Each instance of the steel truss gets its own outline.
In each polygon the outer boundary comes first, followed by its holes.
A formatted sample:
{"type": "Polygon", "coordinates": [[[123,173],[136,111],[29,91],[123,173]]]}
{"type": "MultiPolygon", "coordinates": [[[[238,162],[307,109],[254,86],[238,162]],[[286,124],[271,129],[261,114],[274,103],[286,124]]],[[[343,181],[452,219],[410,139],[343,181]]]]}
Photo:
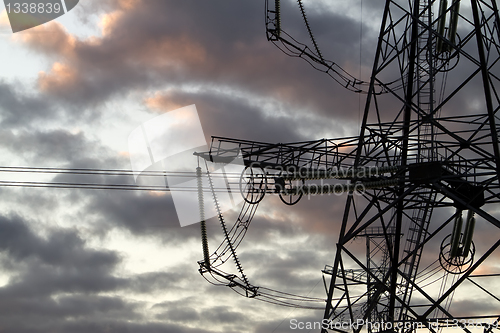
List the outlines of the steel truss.
{"type": "MultiPolygon", "coordinates": [[[[493,259],[500,244],[500,153],[498,136],[500,132],[500,19],[496,0],[405,0],[386,0],[371,79],[367,84],[365,108],[359,137],[277,144],[214,137],[210,151],[198,155],[212,161],[229,161],[240,153],[248,169],[242,178],[242,192],[248,205],[256,205],[268,193],[278,193],[286,204],[294,204],[301,193],[311,193],[310,183],[320,179],[339,179],[347,196],[333,265],[327,265],[323,271],[327,296],[323,320],[332,324],[321,331],[410,332],[422,327],[436,333],[452,324],[470,333],[471,323],[489,332],[496,328],[500,318],[500,298],[483,285],[498,284],[493,259]],[[452,303],[453,298],[463,302],[470,294],[478,294],[490,305],[486,311],[464,310],[452,303]],[[352,240],[361,237],[366,239],[366,260],[361,260],[364,250],[352,245],[352,240]],[[352,326],[335,326],[345,322],[361,324],[352,326]],[[471,88],[476,97],[471,100],[471,88]]],[[[314,40],[314,52],[282,31],[278,0],[273,6],[267,5],[267,27],[268,39],[293,51],[333,77],[351,90],[360,92],[365,83],[355,79],[322,57],[314,40]]],[[[333,189],[322,185],[313,192],[321,195],[333,189]]],[[[258,295],[258,289],[253,288],[252,298],[258,295]]]]}
{"type": "MultiPolygon", "coordinates": [[[[462,316],[451,304],[452,295],[463,297],[459,289],[498,246],[499,242],[485,242],[477,251],[471,240],[475,214],[498,235],[499,220],[494,211],[500,197],[499,185],[500,163],[498,136],[499,83],[500,65],[498,14],[495,1],[439,1],[415,0],[411,1],[386,1],[372,75],[353,167],[387,164],[400,166],[400,171],[394,175],[400,182],[391,191],[385,189],[362,193],[364,200],[355,200],[352,195],[347,198],[335,259],[331,272],[324,318],[332,323],[343,320],[391,323],[384,327],[361,325],[352,331],[360,331],[363,327],[371,331],[411,331],[420,326],[435,331],[462,316]],[[399,237],[384,236],[390,263],[382,276],[378,276],[359,260],[354,250],[349,248],[349,241],[374,226],[393,230],[399,237]],[[365,285],[364,289],[348,286],[345,268],[348,264],[365,271],[375,283],[365,285]],[[474,110],[459,110],[470,86],[482,81],[481,108],[474,110]],[[442,243],[439,255],[424,250],[424,246],[432,247],[432,243],[442,243]],[[470,211],[467,221],[468,227],[462,233],[461,216],[464,210],[470,211]],[[384,82],[392,82],[391,75],[398,75],[401,81],[393,86],[404,88],[395,90],[384,82]],[[426,282],[430,275],[442,284],[440,288],[426,282]],[[374,85],[383,85],[388,94],[378,95],[374,85]],[[343,302],[332,302],[334,295],[344,298],[343,302]],[[450,246],[456,248],[455,253],[449,251],[450,246]],[[451,225],[456,226],[449,237],[451,225]],[[439,7],[438,15],[432,14],[439,7]]],[[[471,311],[466,314],[467,319],[482,320],[487,316],[493,321],[482,321],[486,328],[499,318],[500,308],[493,306],[491,312],[478,314],[471,311]]],[[[469,327],[461,325],[463,330],[469,331],[469,327]]]]}

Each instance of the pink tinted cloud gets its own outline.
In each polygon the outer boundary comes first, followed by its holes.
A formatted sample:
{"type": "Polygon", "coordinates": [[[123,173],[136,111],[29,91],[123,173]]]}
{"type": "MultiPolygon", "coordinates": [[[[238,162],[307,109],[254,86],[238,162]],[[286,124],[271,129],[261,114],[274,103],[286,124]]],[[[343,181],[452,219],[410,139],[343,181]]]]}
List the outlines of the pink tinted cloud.
{"type": "MultiPolygon", "coordinates": [[[[22,36],[21,41],[30,48],[52,57],[67,70],[62,71],[60,66],[54,66],[50,72],[41,74],[39,84],[43,90],[71,103],[83,103],[102,102],[116,94],[125,94],[132,89],[147,89],[164,83],[179,84],[191,83],[213,86],[225,86],[259,95],[271,97],[310,111],[337,117],[341,119],[356,116],[351,110],[358,107],[358,97],[354,94],[346,96],[343,89],[339,88],[325,75],[317,72],[300,60],[289,58],[266,41],[262,23],[254,17],[260,12],[248,13],[251,17],[235,24],[234,18],[214,17],[215,10],[202,16],[195,5],[179,5],[166,1],[143,2],[132,0],[119,0],[106,3],[106,11],[100,18],[102,35],[84,39],[72,35],[55,22],[40,28],[51,34],[41,39],[34,34],[22,36]],[[68,94],[57,93],[62,85],[68,94]],[[66,75],[71,67],[72,76],[66,75]]],[[[237,11],[238,7],[232,6],[228,10],[237,11]]],[[[249,9],[258,9],[252,5],[249,9]]]]}

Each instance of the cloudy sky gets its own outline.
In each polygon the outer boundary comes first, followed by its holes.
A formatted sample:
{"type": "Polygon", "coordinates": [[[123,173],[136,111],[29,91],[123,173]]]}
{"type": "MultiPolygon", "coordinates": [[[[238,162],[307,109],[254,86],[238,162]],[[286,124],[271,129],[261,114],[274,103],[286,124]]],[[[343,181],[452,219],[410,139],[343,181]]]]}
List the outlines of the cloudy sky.
{"type": "MultiPolygon", "coordinates": [[[[58,20],[12,35],[4,7],[0,18],[0,160],[2,166],[58,167],[63,168],[131,169],[127,137],[140,124],[159,115],[195,103],[208,143],[212,135],[268,142],[287,142],[358,135],[364,96],[345,91],[329,77],[312,69],[306,62],[286,56],[265,39],[264,1],[82,0],[78,6],[58,20]]],[[[290,332],[289,319],[320,320],[322,311],[283,308],[238,296],[228,288],[212,286],[198,273],[197,261],[203,258],[198,224],[181,228],[170,193],[163,192],[60,189],[0,188],[0,332],[290,332]]],[[[254,284],[295,293],[325,298],[321,269],[332,262],[344,198],[317,198],[290,208],[283,205],[275,197],[264,200],[241,247],[240,260],[254,284]]],[[[308,16],[323,54],[361,78],[368,78],[384,1],[319,1],[306,1],[308,16]]],[[[133,176],[24,175],[3,172],[1,180],[80,182],[134,184],[133,176]]],[[[309,41],[295,1],[283,1],[283,27],[303,42],[309,41]]],[[[221,232],[215,219],[207,221],[210,242],[220,241],[221,232]]]]}

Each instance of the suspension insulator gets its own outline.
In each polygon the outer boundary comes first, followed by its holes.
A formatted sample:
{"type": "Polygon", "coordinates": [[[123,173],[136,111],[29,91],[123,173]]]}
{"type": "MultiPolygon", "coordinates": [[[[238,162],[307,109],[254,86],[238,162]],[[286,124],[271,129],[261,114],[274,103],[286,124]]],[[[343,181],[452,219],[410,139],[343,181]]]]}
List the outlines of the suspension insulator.
{"type": "Polygon", "coordinates": [[[321,61],[323,61],[323,57],[319,48],[317,44],[314,36],[310,27],[306,14],[305,9],[303,5],[302,0],[297,0],[301,13],[303,17],[304,22],[308,31],[310,38],[313,44],[317,54],[321,61]]]}
{"type": "Polygon", "coordinates": [[[440,1],[439,12],[439,16],[438,27],[437,31],[439,35],[437,41],[437,46],[436,44],[437,52],[439,53],[443,52],[445,48],[443,48],[443,42],[442,37],[444,37],[445,27],[446,18],[447,0],[442,0],[440,1]]]}
{"type": "Polygon", "coordinates": [[[204,264],[206,269],[210,271],[210,262],[209,255],[208,240],[206,228],[205,216],[204,211],[204,200],[203,191],[202,176],[201,167],[196,167],[197,182],[198,196],[200,216],[201,235],[203,252],[204,258],[204,264]]]}
{"type": "Polygon", "coordinates": [[[224,236],[237,268],[241,275],[241,277],[247,287],[251,285],[250,284],[245,274],[244,274],[242,266],[237,256],[234,245],[227,229],[222,213],[217,197],[212,179],[209,172],[207,171],[208,180],[210,188],[212,193],[214,204],[220,224],[224,234],[224,236]]]}
{"type": "Polygon", "coordinates": [[[451,246],[450,251],[450,258],[454,258],[460,255],[460,248],[461,232],[463,223],[462,212],[458,210],[457,214],[458,214],[454,224],[450,242],[451,246]]]}
{"type": "Polygon", "coordinates": [[[451,12],[450,22],[449,35],[449,39],[452,44],[455,44],[455,42],[457,31],[459,15],[460,4],[460,0],[455,0],[454,4],[452,5],[451,12]]]}
{"type": "Polygon", "coordinates": [[[278,38],[280,37],[281,31],[281,15],[280,0],[275,0],[275,33],[278,38]]]}
{"type": "Polygon", "coordinates": [[[471,248],[472,241],[475,225],[475,219],[474,214],[473,212],[469,210],[468,214],[464,233],[463,248],[463,256],[466,257],[468,256],[471,248]]]}

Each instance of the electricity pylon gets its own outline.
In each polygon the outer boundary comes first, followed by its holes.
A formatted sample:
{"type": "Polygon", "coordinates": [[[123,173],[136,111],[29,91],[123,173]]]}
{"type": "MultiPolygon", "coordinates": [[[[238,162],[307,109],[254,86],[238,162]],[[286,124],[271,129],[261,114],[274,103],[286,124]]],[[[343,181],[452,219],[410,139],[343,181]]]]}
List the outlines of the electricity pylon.
{"type": "MultiPolygon", "coordinates": [[[[323,270],[327,295],[322,331],[409,332],[421,328],[436,332],[444,328],[459,328],[469,333],[474,325],[489,333],[500,322],[500,298],[484,284],[497,285],[494,258],[500,245],[500,154],[498,137],[500,132],[500,18],[496,0],[386,0],[370,82],[358,80],[321,54],[306,17],[302,1],[298,0],[313,47],[298,42],[283,30],[280,13],[280,2],[276,0],[273,5],[267,1],[267,37],[288,54],[303,58],[351,91],[367,94],[359,137],[355,137],[284,144],[274,144],[215,137],[211,151],[199,155],[211,160],[239,151],[247,167],[241,178],[241,191],[247,204],[256,206],[267,193],[276,193],[288,205],[294,205],[303,194],[322,194],[345,191],[347,197],[333,263],[323,270]],[[464,308],[453,304],[462,304],[469,295],[476,295],[489,305],[484,309],[464,308]],[[366,238],[366,253],[351,242],[354,238],[366,238]],[[317,179],[337,179],[337,184],[317,185],[317,179]],[[224,144],[232,144],[232,149],[223,148],[224,144]]],[[[229,286],[246,290],[248,296],[259,298],[261,289],[250,284],[247,279],[215,271],[217,276],[232,281],[229,286]]],[[[202,273],[209,272],[211,263],[206,260],[200,263],[202,273]]]]}
{"type": "MultiPolygon", "coordinates": [[[[491,213],[500,200],[499,187],[500,163],[498,113],[499,107],[500,41],[498,8],[495,1],[445,1],[414,0],[410,1],[386,1],[361,130],[353,166],[396,166],[400,169],[391,176],[399,181],[394,187],[364,193],[364,200],[355,201],[352,196],[348,196],[331,276],[324,318],[332,322],[340,318],[355,322],[390,323],[387,327],[367,326],[368,330],[413,330],[420,326],[434,331],[464,316],[455,314],[450,299],[464,281],[470,280],[473,273],[500,244],[500,240],[482,246],[481,256],[474,260],[475,248],[472,238],[476,215],[486,224],[491,224],[497,234],[500,220],[491,213]],[[348,247],[349,241],[372,226],[395,230],[395,236],[385,235],[389,262],[381,273],[362,263],[348,247]],[[364,293],[351,284],[345,270],[348,260],[366,275],[354,282],[366,285],[364,293]],[[442,279],[442,287],[427,286],[427,276],[435,263],[439,261],[442,270],[433,277],[442,279]],[[483,88],[476,95],[480,106],[476,108],[466,107],[471,92],[469,88],[478,84],[483,88]],[[440,256],[429,257],[432,252],[424,252],[424,246],[441,239],[440,256]],[[465,228],[462,233],[462,213],[468,211],[465,228]],[[383,87],[385,94],[378,94],[376,85],[383,87]],[[449,223],[454,225],[451,235],[447,236],[449,223]],[[424,253],[426,257],[425,269],[420,266],[424,253]],[[454,278],[445,282],[450,274],[454,278]]],[[[484,315],[492,315],[493,321],[498,319],[499,308],[492,307],[492,313],[466,314],[467,319],[479,320],[484,315]]],[[[463,330],[470,329],[462,323],[463,330]]]]}

